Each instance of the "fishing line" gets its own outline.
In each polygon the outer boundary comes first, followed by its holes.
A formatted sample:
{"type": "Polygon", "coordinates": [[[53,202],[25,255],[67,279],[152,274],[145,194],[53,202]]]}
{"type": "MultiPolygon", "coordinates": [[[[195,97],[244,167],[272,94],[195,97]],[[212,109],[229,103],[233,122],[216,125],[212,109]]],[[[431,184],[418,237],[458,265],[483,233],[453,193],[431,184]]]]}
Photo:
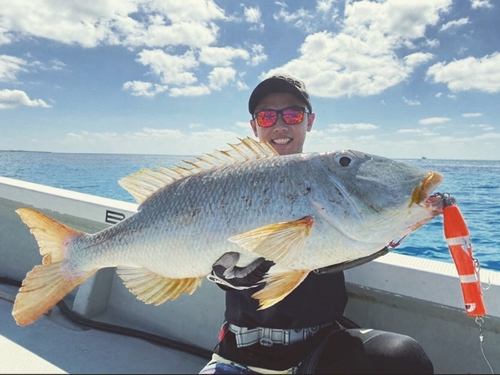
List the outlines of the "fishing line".
{"type": "Polygon", "coordinates": [[[490,370],[491,374],[494,374],[494,371],[492,367],[485,354],[483,344],[484,340],[483,329],[484,319],[481,317],[476,317],[475,320],[479,327],[479,335],[480,349],[484,359],[488,366],[490,370]]]}
{"type": "MultiPolygon", "coordinates": [[[[485,354],[483,345],[484,339],[483,330],[484,320],[482,316],[479,316],[475,318],[476,325],[477,323],[479,327],[479,335],[480,349],[484,359],[489,368],[491,373],[494,374],[494,371],[492,367],[485,354]]],[[[476,273],[478,277],[480,285],[482,285],[481,283],[480,274],[480,270],[481,268],[479,260],[477,258],[473,258],[474,268],[475,266],[476,273]]],[[[486,288],[480,288],[484,291],[489,289],[491,285],[490,281],[488,280],[490,285],[486,288]]]]}

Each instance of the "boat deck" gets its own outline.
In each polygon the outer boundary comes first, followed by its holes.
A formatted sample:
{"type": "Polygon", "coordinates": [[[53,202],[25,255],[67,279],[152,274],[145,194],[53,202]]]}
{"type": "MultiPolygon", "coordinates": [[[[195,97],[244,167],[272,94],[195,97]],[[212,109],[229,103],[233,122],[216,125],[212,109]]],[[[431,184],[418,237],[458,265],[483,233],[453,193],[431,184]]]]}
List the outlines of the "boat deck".
{"type": "Polygon", "coordinates": [[[87,328],[74,323],[62,314],[58,308],[54,308],[49,315],[45,315],[27,328],[17,326],[11,314],[13,304],[12,301],[18,288],[0,285],[0,373],[112,373],[129,373],[133,374],[146,373],[167,373],[190,374],[199,372],[207,362],[207,360],[194,355],[168,348],[140,339],[87,328]]]}

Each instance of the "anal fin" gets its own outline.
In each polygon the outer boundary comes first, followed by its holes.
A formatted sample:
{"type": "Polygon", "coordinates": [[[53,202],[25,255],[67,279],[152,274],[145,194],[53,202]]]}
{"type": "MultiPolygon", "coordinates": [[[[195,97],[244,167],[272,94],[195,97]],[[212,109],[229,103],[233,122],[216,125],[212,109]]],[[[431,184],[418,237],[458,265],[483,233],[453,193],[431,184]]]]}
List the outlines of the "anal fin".
{"type": "Polygon", "coordinates": [[[178,298],[181,294],[186,293],[192,294],[201,284],[203,277],[193,278],[166,278],[143,268],[125,267],[117,267],[117,273],[124,283],[128,290],[140,300],[147,304],[153,303],[157,306],[162,304],[168,300],[172,300],[178,298]]]}
{"type": "Polygon", "coordinates": [[[290,272],[269,276],[264,279],[267,284],[263,289],[253,294],[252,297],[259,300],[259,306],[258,310],[266,309],[281,301],[293,291],[297,287],[302,283],[311,270],[295,270],[290,272]]]}

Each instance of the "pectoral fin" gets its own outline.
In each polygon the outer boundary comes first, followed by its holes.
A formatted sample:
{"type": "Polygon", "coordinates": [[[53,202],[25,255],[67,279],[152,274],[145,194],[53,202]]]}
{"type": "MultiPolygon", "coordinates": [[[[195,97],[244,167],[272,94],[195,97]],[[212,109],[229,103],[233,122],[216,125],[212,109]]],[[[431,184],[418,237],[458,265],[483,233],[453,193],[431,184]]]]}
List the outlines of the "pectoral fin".
{"type": "Polygon", "coordinates": [[[266,309],[274,305],[282,300],[296,288],[306,278],[310,271],[308,270],[297,270],[290,272],[267,277],[263,280],[268,284],[263,289],[253,294],[252,297],[259,300],[259,306],[258,310],[266,309]]]}
{"type": "Polygon", "coordinates": [[[184,293],[192,294],[201,284],[203,277],[197,278],[186,278],[182,279],[166,278],[160,275],[153,273],[148,270],[143,268],[123,267],[118,267],[117,272],[120,277],[129,291],[134,294],[137,298],[147,304],[153,303],[157,306],[165,302],[170,299],[175,299],[184,293]]]}
{"type": "Polygon", "coordinates": [[[306,216],[298,220],[273,224],[269,225],[229,238],[229,241],[237,244],[247,250],[256,253],[265,258],[283,266],[291,268],[295,261],[300,257],[305,246],[305,240],[309,235],[311,227],[314,223],[314,219],[310,216],[306,216]]]}

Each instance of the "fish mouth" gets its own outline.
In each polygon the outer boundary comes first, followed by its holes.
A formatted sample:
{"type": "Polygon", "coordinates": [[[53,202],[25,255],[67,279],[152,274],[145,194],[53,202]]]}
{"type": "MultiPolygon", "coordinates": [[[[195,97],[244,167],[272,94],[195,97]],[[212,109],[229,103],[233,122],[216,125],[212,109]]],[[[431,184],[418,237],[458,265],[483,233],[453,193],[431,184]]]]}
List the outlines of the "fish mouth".
{"type": "Polygon", "coordinates": [[[441,193],[431,194],[436,187],[442,182],[443,176],[439,173],[430,170],[428,174],[414,190],[412,196],[409,206],[410,208],[414,203],[424,208],[428,213],[426,217],[407,228],[406,234],[402,237],[398,243],[391,246],[395,247],[408,235],[424,225],[435,217],[443,213],[443,210],[445,205],[446,195],[441,193]]]}
{"type": "Polygon", "coordinates": [[[428,175],[424,178],[422,180],[418,186],[414,189],[409,206],[415,204],[427,207],[433,208],[439,206],[440,200],[436,197],[430,197],[431,194],[436,187],[441,183],[443,179],[443,175],[437,172],[429,171],[428,175]]]}

